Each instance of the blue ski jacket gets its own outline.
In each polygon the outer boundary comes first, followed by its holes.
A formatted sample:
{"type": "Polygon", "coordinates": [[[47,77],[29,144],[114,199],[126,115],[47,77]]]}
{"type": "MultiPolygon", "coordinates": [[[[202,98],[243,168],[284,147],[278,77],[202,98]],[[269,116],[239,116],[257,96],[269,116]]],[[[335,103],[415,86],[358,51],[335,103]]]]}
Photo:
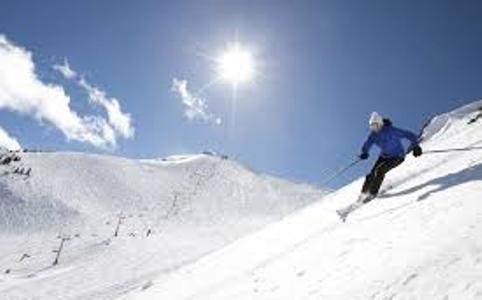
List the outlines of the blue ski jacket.
{"type": "Polygon", "coordinates": [[[418,145],[418,140],[417,135],[410,131],[401,129],[396,127],[392,126],[390,121],[384,123],[385,124],[379,132],[374,132],[372,131],[365,142],[362,147],[362,154],[368,154],[373,144],[377,145],[381,151],[381,156],[386,158],[401,157],[403,158],[405,155],[405,150],[401,141],[402,139],[406,139],[411,142],[410,149],[418,145]]]}

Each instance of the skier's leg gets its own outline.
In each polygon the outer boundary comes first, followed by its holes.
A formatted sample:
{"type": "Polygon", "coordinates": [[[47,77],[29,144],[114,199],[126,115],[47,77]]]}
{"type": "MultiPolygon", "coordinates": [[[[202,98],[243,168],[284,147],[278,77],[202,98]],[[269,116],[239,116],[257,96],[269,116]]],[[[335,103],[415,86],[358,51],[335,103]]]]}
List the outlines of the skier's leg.
{"type": "Polygon", "coordinates": [[[363,184],[361,192],[364,193],[368,193],[372,184],[373,179],[373,175],[370,173],[365,176],[365,180],[363,184]]]}
{"type": "Polygon", "coordinates": [[[387,173],[391,170],[400,165],[404,160],[403,158],[397,158],[399,157],[395,158],[389,158],[383,159],[383,162],[378,165],[374,170],[373,178],[372,183],[370,186],[370,191],[369,191],[371,195],[377,195],[384,179],[386,174],[387,173]]]}
{"type": "Polygon", "coordinates": [[[376,171],[379,167],[380,165],[384,163],[384,159],[381,157],[379,157],[374,165],[371,170],[370,173],[366,175],[364,183],[361,191],[363,194],[367,194],[370,193],[372,185],[375,177],[376,171]]]}
{"type": "Polygon", "coordinates": [[[384,159],[381,157],[379,157],[373,166],[370,172],[365,177],[365,182],[363,183],[362,192],[363,193],[369,193],[374,180],[376,171],[379,166],[384,162],[384,159]]]}

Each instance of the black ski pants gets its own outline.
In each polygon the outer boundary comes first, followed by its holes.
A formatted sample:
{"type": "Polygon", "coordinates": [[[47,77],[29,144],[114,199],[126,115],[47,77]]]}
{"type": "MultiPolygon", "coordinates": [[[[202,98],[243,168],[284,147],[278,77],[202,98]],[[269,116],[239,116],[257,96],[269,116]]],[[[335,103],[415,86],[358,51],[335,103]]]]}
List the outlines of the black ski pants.
{"type": "Polygon", "coordinates": [[[386,173],[387,173],[391,170],[399,165],[404,161],[404,157],[399,157],[385,158],[380,156],[376,162],[372,169],[368,175],[366,175],[365,181],[363,185],[362,192],[365,193],[369,193],[373,195],[377,195],[386,173]]]}

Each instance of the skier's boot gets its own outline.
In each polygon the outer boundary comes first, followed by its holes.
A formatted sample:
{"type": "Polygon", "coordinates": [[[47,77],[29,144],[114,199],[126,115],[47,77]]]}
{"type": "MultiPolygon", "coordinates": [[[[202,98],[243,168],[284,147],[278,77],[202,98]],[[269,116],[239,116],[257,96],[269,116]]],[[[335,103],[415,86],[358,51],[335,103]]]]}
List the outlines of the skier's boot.
{"type": "Polygon", "coordinates": [[[364,204],[369,202],[375,198],[376,198],[377,195],[369,193],[362,193],[359,197],[357,201],[357,202],[359,201],[364,204]]]}

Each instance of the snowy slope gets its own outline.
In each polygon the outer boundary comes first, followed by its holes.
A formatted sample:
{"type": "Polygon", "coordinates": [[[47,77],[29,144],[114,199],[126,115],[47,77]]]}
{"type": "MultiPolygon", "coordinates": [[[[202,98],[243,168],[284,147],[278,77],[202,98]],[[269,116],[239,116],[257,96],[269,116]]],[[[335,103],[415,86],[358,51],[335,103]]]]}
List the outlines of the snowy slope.
{"type": "Polygon", "coordinates": [[[341,223],[335,213],[336,209],[343,207],[355,200],[362,184],[360,179],[279,222],[234,243],[152,284],[149,288],[132,291],[124,299],[482,299],[482,120],[470,122],[479,117],[482,100],[455,111],[436,117],[425,129],[423,147],[427,153],[419,158],[408,157],[404,164],[389,174],[383,187],[385,194],[352,214],[346,223],[341,223]],[[434,150],[458,148],[448,152],[428,152],[434,150]],[[472,146],[471,150],[458,149],[472,146]]]}
{"type": "Polygon", "coordinates": [[[256,174],[235,162],[212,155],[175,156],[157,160],[132,160],[114,157],[74,153],[20,153],[21,160],[0,167],[0,299],[113,299],[132,289],[149,284],[151,279],[162,277],[239,238],[281,218],[323,196],[321,191],[306,185],[295,184],[265,175],[256,174]],[[52,252],[65,236],[66,240],[57,266],[52,266],[56,253],[52,252]],[[18,169],[32,169],[30,176],[19,175],[18,169]],[[121,220],[118,237],[113,238],[116,225],[121,220]]]}

